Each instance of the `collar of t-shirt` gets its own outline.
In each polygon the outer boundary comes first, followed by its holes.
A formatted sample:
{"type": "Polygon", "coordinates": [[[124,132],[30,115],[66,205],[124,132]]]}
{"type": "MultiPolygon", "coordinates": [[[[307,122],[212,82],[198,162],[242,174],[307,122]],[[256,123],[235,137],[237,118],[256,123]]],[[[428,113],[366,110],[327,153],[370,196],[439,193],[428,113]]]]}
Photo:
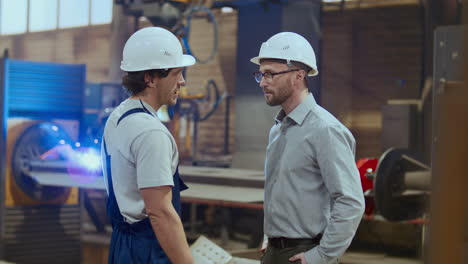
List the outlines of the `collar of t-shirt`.
{"type": "Polygon", "coordinates": [[[134,99],[130,98],[128,99],[131,103],[131,108],[142,108],[142,104],[152,115],[153,113],[153,116],[157,116],[157,112],[152,106],[140,99],[134,99]]]}

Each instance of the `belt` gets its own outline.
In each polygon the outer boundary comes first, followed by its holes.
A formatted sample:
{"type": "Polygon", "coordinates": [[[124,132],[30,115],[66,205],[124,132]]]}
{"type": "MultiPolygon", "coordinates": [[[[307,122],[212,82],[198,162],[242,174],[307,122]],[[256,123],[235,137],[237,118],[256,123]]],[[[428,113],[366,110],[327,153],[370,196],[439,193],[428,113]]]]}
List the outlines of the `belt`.
{"type": "Polygon", "coordinates": [[[308,245],[319,244],[322,237],[322,233],[312,238],[288,238],[282,237],[268,238],[268,245],[279,249],[289,248],[296,247],[302,245],[308,245]]]}

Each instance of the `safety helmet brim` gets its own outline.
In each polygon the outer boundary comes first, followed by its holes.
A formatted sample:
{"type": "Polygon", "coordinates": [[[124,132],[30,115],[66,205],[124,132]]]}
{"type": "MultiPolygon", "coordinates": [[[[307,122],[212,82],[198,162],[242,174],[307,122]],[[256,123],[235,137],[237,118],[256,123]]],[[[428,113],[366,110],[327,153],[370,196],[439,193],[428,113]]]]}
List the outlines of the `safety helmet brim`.
{"type": "MultiPolygon", "coordinates": [[[[277,59],[286,60],[285,58],[279,57],[262,57],[258,56],[250,59],[251,62],[255,64],[260,65],[260,60],[265,59],[277,59]]],[[[312,69],[306,74],[309,76],[314,76],[318,75],[318,70],[314,69],[314,67],[310,65],[306,65],[308,66],[312,69]]]]}
{"type": "Polygon", "coordinates": [[[128,67],[122,63],[120,67],[122,71],[131,72],[132,72],[157,69],[163,69],[178,68],[191,66],[195,64],[196,63],[196,59],[191,55],[185,54],[183,54],[178,63],[173,65],[164,65],[164,66],[156,64],[151,66],[152,65],[147,65],[140,67],[136,67],[132,65],[128,67]]]}

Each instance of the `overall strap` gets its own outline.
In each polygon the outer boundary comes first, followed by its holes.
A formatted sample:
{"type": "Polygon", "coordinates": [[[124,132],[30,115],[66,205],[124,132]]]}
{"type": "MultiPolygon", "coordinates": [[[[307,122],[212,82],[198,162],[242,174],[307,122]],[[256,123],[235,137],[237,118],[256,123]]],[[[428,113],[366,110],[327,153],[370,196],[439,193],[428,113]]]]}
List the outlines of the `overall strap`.
{"type": "Polygon", "coordinates": [[[134,108],[127,111],[119,118],[117,122],[117,127],[119,124],[122,120],[130,115],[137,113],[146,113],[152,115],[150,116],[154,116],[144,105],[141,99],[139,100],[142,107],[140,108],[134,108]]]}
{"type": "Polygon", "coordinates": [[[124,222],[123,221],[123,217],[120,212],[116,199],[113,187],[111,168],[111,157],[108,153],[105,139],[103,138],[103,143],[106,161],[106,173],[107,183],[109,195],[107,202],[107,211],[108,215],[111,220],[111,224],[114,225],[114,223],[124,222]]]}

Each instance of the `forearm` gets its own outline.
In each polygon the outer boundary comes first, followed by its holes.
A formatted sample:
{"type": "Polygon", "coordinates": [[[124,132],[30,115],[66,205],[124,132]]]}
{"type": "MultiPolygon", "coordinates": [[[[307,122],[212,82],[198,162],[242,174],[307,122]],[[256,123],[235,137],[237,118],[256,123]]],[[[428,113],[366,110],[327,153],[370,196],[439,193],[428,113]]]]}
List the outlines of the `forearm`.
{"type": "Polygon", "coordinates": [[[182,223],[178,215],[173,207],[172,207],[150,215],[151,225],[162,248],[173,264],[190,264],[194,263],[186,238],[182,223]]]}
{"type": "Polygon", "coordinates": [[[327,129],[323,134],[325,138],[322,142],[331,142],[332,144],[319,145],[318,161],[324,183],[333,202],[333,204],[328,223],[319,246],[310,251],[305,254],[307,261],[314,259],[320,259],[323,261],[318,263],[328,263],[341,256],[349,246],[353,238],[364,213],[364,198],[358,169],[355,163],[355,141],[351,134],[339,127],[335,126],[327,129]]]}
{"type": "Polygon", "coordinates": [[[363,214],[363,206],[358,198],[357,200],[351,199],[345,199],[345,201],[341,200],[336,201],[334,208],[331,213],[330,219],[326,229],[324,231],[322,239],[319,246],[305,253],[308,263],[330,263],[342,255],[349,246],[354,236],[363,214]]]}

